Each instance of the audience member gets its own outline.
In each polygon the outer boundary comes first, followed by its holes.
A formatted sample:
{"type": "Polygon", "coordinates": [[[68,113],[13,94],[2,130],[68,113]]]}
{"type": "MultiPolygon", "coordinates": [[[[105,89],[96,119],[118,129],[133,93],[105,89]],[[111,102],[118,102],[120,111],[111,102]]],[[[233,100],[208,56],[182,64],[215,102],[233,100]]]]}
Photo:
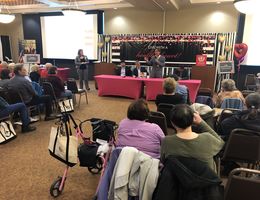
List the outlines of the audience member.
{"type": "Polygon", "coordinates": [[[237,98],[242,100],[243,104],[245,103],[245,100],[242,94],[239,90],[237,90],[235,85],[235,81],[231,79],[226,79],[221,82],[221,91],[218,95],[216,101],[216,107],[221,107],[221,105],[224,99],[227,98],[237,98]]]}
{"type": "Polygon", "coordinates": [[[172,78],[166,78],[163,83],[163,89],[164,93],[162,94],[157,95],[156,100],[155,102],[157,106],[161,103],[173,104],[173,105],[186,103],[181,95],[177,93],[175,93],[177,82],[172,78]]]}
{"type": "Polygon", "coordinates": [[[33,81],[37,83],[39,83],[39,80],[41,76],[40,77],[39,65],[35,64],[37,65],[33,65],[31,68],[31,71],[29,76],[30,76],[31,81],[33,81]]]}
{"type": "Polygon", "coordinates": [[[52,67],[50,68],[49,69],[48,73],[47,81],[51,83],[53,87],[55,94],[57,98],[66,97],[70,99],[72,99],[73,94],[72,93],[70,90],[65,90],[63,81],[57,76],[57,69],[56,67],[52,67]]]}
{"type": "Polygon", "coordinates": [[[119,67],[116,68],[116,75],[123,77],[128,76],[132,76],[132,72],[130,68],[131,67],[126,66],[125,61],[122,60],[119,67]]]}
{"type": "Polygon", "coordinates": [[[117,146],[120,147],[129,146],[134,147],[143,152],[155,158],[160,158],[160,147],[162,138],[164,138],[164,134],[160,127],[156,124],[150,123],[145,121],[149,115],[149,109],[146,101],[142,99],[138,99],[129,105],[127,113],[127,118],[123,119],[119,124],[118,135],[117,146]]]}
{"type": "Polygon", "coordinates": [[[241,111],[239,111],[235,114],[221,122],[221,130],[222,128],[221,134],[226,135],[224,136],[229,136],[233,129],[238,128],[242,128],[256,131],[260,132],[260,94],[258,93],[252,93],[247,96],[245,100],[246,108],[248,109],[241,111]]]}
{"type": "Polygon", "coordinates": [[[9,63],[8,68],[10,71],[10,77],[11,79],[14,75],[13,71],[15,66],[15,63],[11,62],[13,63],[9,63]]]}
{"type": "Polygon", "coordinates": [[[216,170],[215,165],[213,158],[222,148],[224,144],[224,142],[217,133],[206,124],[199,115],[192,110],[188,105],[183,104],[177,105],[173,108],[171,120],[173,125],[177,131],[177,135],[172,135],[166,136],[162,142],[161,151],[161,160],[163,161],[170,155],[188,157],[194,158],[204,162],[208,164],[211,169],[216,170]],[[193,123],[198,126],[201,133],[199,134],[192,132],[192,127],[191,129],[193,123]]]}
{"type": "Polygon", "coordinates": [[[50,69],[53,65],[50,63],[46,63],[45,65],[45,69],[41,71],[40,76],[41,74],[41,78],[47,78],[48,74],[49,67],[50,69]]]}
{"type": "Polygon", "coordinates": [[[36,127],[31,126],[29,125],[30,121],[30,119],[28,115],[27,109],[24,103],[20,103],[12,104],[9,105],[1,96],[0,99],[0,118],[2,118],[6,117],[11,114],[15,112],[18,112],[20,116],[22,123],[22,133],[29,132],[36,130],[36,127]]]}
{"type": "Polygon", "coordinates": [[[8,83],[10,79],[10,70],[8,69],[4,69],[1,71],[0,78],[1,78],[0,83],[0,87],[4,88],[7,83],[8,85],[8,83]]]}
{"type": "Polygon", "coordinates": [[[32,105],[45,104],[45,120],[51,120],[55,118],[52,114],[52,105],[51,96],[47,95],[38,96],[35,92],[33,88],[31,83],[24,77],[27,75],[27,71],[23,66],[23,64],[16,64],[14,71],[15,76],[11,79],[7,85],[7,89],[13,92],[18,93],[20,94],[23,100],[26,105],[32,105]]]}
{"type": "Polygon", "coordinates": [[[133,77],[147,77],[149,74],[146,69],[145,67],[141,67],[140,63],[141,62],[137,61],[135,63],[135,68],[133,70],[133,77]]]}
{"type": "Polygon", "coordinates": [[[185,85],[181,85],[177,82],[179,79],[180,78],[176,75],[174,74],[170,77],[174,78],[177,83],[175,92],[182,95],[183,99],[185,103],[190,104],[190,101],[188,97],[189,97],[188,93],[188,89],[185,85]]]}
{"type": "Polygon", "coordinates": [[[179,67],[175,69],[174,70],[174,74],[176,75],[181,79],[189,79],[189,73],[187,69],[186,69],[182,66],[180,67],[179,67]]]}

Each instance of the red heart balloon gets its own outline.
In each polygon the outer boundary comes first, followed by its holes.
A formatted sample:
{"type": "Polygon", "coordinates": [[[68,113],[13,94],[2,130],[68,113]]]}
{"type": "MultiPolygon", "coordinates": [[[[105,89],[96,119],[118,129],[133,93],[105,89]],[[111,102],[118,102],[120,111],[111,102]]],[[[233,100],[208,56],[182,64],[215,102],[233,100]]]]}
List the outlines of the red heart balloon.
{"type": "Polygon", "coordinates": [[[246,55],[248,48],[248,46],[244,43],[240,43],[242,44],[235,44],[234,55],[238,60],[240,60],[246,55]]]}

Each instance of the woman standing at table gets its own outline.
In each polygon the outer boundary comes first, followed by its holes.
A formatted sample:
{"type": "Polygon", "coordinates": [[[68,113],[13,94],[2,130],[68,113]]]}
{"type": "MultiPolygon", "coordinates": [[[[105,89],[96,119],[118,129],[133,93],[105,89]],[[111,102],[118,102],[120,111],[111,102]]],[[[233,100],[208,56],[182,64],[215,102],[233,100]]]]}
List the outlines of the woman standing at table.
{"type": "Polygon", "coordinates": [[[79,49],[78,51],[78,55],[76,56],[75,61],[76,68],[78,72],[80,84],[80,89],[83,89],[83,81],[85,82],[85,86],[86,90],[90,90],[88,82],[88,65],[89,61],[87,57],[88,56],[85,56],[82,49],[79,49]]]}

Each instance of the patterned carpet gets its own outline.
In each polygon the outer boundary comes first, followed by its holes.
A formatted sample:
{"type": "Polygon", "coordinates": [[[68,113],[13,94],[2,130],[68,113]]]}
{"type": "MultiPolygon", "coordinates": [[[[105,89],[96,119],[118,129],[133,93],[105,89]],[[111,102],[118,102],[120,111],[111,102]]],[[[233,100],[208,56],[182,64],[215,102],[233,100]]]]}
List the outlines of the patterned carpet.
{"type": "MultiPolygon", "coordinates": [[[[61,177],[66,166],[50,156],[48,152],[49,133],[51,127],[55,121],[42,121],[35,123],[38,129],[34,132],[25,134],[20,134],[20,126],[16,130],[18,136],[16,139],[4,145],[0,145],[0,200],[44,200],[53,199],[49,193],[49,190],[52,183],[57,177],[59,174],[61,177]]],[[[82,120],[93,117],[104,118],[116,121],[117,123],[126,116],[126,111],[129,104],[134,100],[118,97],[97,97],[97,91],[93,89],[94,87],[93,83],[91,83],[92,90],[88,93],[89,103],[87,105],[83,96],[80,108],[76,108],[73,114],[74,118],[82,120]]],[[[86,168],[76,166],[69,169],[68,175],[64,191],[58,199],[61,200],[90,200],[95,193],[99,178],[99,175],[91,175],[86,168]]],[[[91,136],[91,128],[89,124],[83,128],[87,134],[91,136]]],[[[150,109],[155,111],[155,106],[154,102],[149,102],[150,109]]]]}

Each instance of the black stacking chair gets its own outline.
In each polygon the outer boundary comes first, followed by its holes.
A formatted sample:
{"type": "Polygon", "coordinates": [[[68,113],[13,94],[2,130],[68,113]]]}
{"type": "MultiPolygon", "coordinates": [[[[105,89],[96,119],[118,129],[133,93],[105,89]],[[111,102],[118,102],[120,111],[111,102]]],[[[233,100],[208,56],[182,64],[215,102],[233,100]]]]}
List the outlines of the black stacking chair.
{"type": "Polygon", "coordinates": [[[88,100],[87,91],[84,89],[78,89],[76,81],[73,79],[68,79],[67,84],[67,89],[71,91],[74,95],[79,95],[79,98],[78,107],[80,106],[81,98],[82,95],[85,95],[86,101],[87,105],[88,104],[88,100]]]}
{"type": "Polygon", "coordinates": [[[165,135],[169,134],[167,132],[167,124],[165,115],[161,112],[157,112],[151,111],[149,117],[147,121],[151,123],[155,123],[156,124],[161,128],[165,135]]]}
{"type": "Polygon", "coordinates": [[[225,191],[224,200],[258,200],[260,196],[260,181],[259,177],[260,175],[260,171],[258,170],[254,170],[242,168],[237,168],[232,171],[229,175],[229,176],[225,191]],[[251,175],[249,176],[243,176],[243,174],[251,175]]]}

